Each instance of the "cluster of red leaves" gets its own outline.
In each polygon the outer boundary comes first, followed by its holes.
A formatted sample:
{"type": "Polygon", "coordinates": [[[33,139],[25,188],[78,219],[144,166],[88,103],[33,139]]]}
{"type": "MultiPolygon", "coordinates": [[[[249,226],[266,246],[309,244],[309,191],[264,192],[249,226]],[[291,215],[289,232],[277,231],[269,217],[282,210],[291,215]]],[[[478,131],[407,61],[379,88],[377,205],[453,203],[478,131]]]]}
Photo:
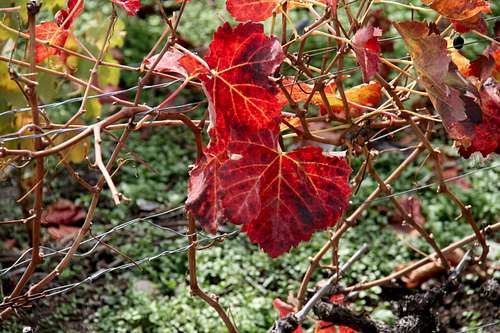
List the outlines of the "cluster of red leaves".
{"type": "Polygon", "coordinates": [[[404,22],[394,24],[407,45],[413,61],[414,66],[419,76],[419,82],[427,91],[430,99],[441,118],[450,138],[460,147],[461,156],[468,157],[474,152],[479,151],[485,156],[499,150],[500,108],[500,86],[494,75],[494,60],[489,61],[493,65],[484,65],[488,61],[481,57],[480,64],[471,65],[469,69],[463,69],[468,66],[461,66],[463,71],[467,71],[468,80],[452,62],[446,41],[441,37],[436,27],[422,22],[404,22]]]}
{"type": "Polygon", "coordinates": [[[248,22],[232,28],[228,23],[217,29],[205,60],[211,70],[199,74],[209,101],[209,113],[211,124],[209,129],[210,143],[192,171],[189,183],[189,195],[185,206],[207,231],[214,232],[224,220],[243,226],[241,230],[247,233],[251,241],[257,244],[273,257],[278,256],[302,241],[308,240],[312,233],[333,226],[348,205],[349,188],[348,179],[351,170],[343,159],[325,154],[318,147],[306,147],[290,152],[282,152],[279,143],[282,102],[279,98],[279,89],[269,78],[283,61],[283,54],[278,39],[264,35],[262,24],[248,22]]]}
{"type": "MultiPolygon", "coordinates": [[[[357,331],[345,326],[337,326],[329,322],[321,321],[317,321],[315,326],[314,333],[357,333],[357,331]]],[[[278,298],[273,300],[273,306],[278,310],[280,319],[288,315],[295,312],[295,308],[291,305],[283,301],[278,298]]],[[[332,295],[330,298],[330,302],[337,304],[344,304],[344,295],[332,295]]],[[[299,327],[292,333],[302,333],[302,328],[300,324],[299,327]]]]}

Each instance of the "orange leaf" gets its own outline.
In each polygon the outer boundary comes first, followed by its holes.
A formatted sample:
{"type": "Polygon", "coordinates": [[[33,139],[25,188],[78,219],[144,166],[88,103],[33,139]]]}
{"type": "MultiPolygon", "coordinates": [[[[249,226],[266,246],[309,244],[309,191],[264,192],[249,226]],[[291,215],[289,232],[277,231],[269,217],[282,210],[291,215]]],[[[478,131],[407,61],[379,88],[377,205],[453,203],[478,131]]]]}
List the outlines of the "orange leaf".
{"type": "Polygon", "coordinates": [[[54,55],[62,55],[63,52],[51,46],[52,45],[63,47],[69,35],[69,31],[64,29],[53,22],[43,22],[36,26],[36,37],[37,39],[49,42],[48,46],[37,43],[36,46],[36,55],[35,59],[38,64],[47,58],[54,55]]]}
{"type": "Polygon", "coordinates": [[[450,19],[457,20],[465,20],[470,18],[480,13],[490,13],[490,7],[489,3],[483,0],[422,0],[423,3],[436,11],[440,14],[450,19]]]}

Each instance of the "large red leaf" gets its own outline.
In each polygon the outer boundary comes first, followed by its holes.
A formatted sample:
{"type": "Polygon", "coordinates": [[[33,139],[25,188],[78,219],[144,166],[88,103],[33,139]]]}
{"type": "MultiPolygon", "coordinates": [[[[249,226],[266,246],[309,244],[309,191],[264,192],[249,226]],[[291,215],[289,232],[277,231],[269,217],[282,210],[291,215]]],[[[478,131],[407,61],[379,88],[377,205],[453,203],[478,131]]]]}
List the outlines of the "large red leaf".
{"type": "Polygon", "coordinates": [[[268,37],[264,34],[262,25],[254,23],[244,23],[233,28],[226,23],[216,31],[205,60],[212,69],[211,75],[203,75],[202,79],[210,104],[209,108],[211,121],[214,127],[210,132],[212,139],[216,139],[220,143],[227,143],[231,136],[238,132],[238,136],[247,131],[257,131],[263,127],[279,133],[280,111],[281,107],[276,98],[278,91],[276,86],[269,78],[283,60],[283,55],[279,41],[273,37],[268,37]]]}
{"type": "MultiPolygon", "coordinates": [[[[52,45],[63,47],[69,35],[69,32],[63,28],[58,26],[55,22],[43,22],[36,26],[36,38],[40,40],[47,41],[52,45]]],[[[35,48],[36,54],[35,59],[36,63],[40,63],[47,58],[54,55],[60,55],[61,51],[53,47],[37,43],[35,48]]]]}
{"type": "Polygon", "coordinates": [[[209,103],[208,107],[211,123],[209,133],[211,141],[209,147],[191,172],[187,207],[193,215],[208,232],[215,232],[223,217],[220,209],[219,198],[220,192],[219,167],[227,159],[226,146],[233,135],[244,138],[247,133],[264,128],[273,131],[277,137],[279,133],[280,107],[276,97],[278,90],[269,77],[281,62],[283,58],[279,41],[264,35],[262,25],[253,23],[241,24],[233,29],[227,22],[215,33],[213,41],[210,46],[210,51],[206,58],[207,64],[213,69],[210,73],[200,65],[193,62],[192,57],[185,56],[175,60],[194,75],[200,74],[209,103]]]}
{"type": "Polygon", "coordinates": [[[382,35],[382,30],[378,28],[369,25],[362,28],[357,31],[352,40],[353,49],[356,55],[357,60],[362,70],[363,78],[365,82],[371,80],[378,71],[380,63],[379,55],[381,51],[381,49],[378,38],[382,35]]]}
{"type": "Polygon", "coordinates": [[[141,6],[141,0],[112,0],[112,2],[118,5],[124,9],[125,9],[128,15],[131,16],[135,16],[139,10],[141,6]]]}
{"type": "Polygon", "coordinates": [[[343,159],[325,154],[317,147],[306,147],[285,154],[279,150],[275,135],[268,130],[263,130],[243,140],[233,140],[228,147],[232,158],[225,162],[220,171],[221,185],[223,192],[221,201],[224,213],[230,222],[237,224],[244,224],[242,230],[246,232],[252,242],[257,244],[272,257],[277,257],[302,241],[308,241],[314,232],[325,229],[333,225],[347,208],[349,195],[351,191],[348,185],[348,179],[351,169],[343,159]]]}

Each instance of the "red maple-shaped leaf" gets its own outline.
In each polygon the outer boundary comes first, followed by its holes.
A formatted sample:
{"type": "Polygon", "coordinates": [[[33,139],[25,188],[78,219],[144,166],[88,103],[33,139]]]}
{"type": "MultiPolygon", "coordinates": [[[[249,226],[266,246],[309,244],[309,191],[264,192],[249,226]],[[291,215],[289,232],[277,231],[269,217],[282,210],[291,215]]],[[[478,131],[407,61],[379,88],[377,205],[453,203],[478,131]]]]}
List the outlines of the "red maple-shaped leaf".
{"type": "Polygon", "coordinates": [[[317,147],[306,147],[287,153],[281,152],[278,147],[276,136],[268,130],[262,130],[242,140],[233,140],[228,147],[232,157],[220,168],[221,186],[223,192],[221,201],[224,213],[230,222],[244,225],[242,230],[246,232],[252,242],[257,244],[272,257],[277,257],[303,241],[308,241],[314,232],[333,226],[348,206],[348,198],[351,192],[348,184],[348,180],[351,169],[343,159],[325,154],[317,147]]]}
{"type": "Polygon", "coordinates": [[[218,151],[212,147],[205,149],[205,154],[190,173],[188,188],[188,197],[185,203],[186,207],[205,230],[212,233],[216,232],[218,227],[224,218],[220,205],[220,179],[219,174],[221,165],[227,158],[223,151],[218,151]]]}
{"type": "Polygon", "coordinates": [[[378,28],[369,25],[362,28],[357,31],[352,40],[352,44],[358,63],[361,67],[364,81],[367,82],[373,78],[378,71],[380,63],[379,55],[381,51],[381,49],[378,38],[382,35],[382,30],[378,28]]]}
{"type": "Polygon", "coordinates": [[[112,0],[112,2],[118,5],[124,9],[125,9],[128,15],[131,16],[135,16],[140,9],[141,5],[141,0],[112,0]]]}
{"type": "Polygon", "coordinates": [[[50,46],[52,45],[62,47],[63,47],[69,35],[69,31],[65,30],[63,27],[59,27],[55,22],[43,22],[40,24],[36,25],[36,38],[40,40],[48,42],[49,46],[43,44],[37,43],[35,49],[36,55],[35,57],[36,63],[40,63],[47,58],[54,55],[60,55],[63,53],[56,48],[50,46]]]}
{"type": "Polygon", "coordinates": [[[269,78],[284,58],[279,41],[273,37],[269,37],[264,34],[262,25],[250,22],[238,25],[233,29],[227,22],[216,31],[205,60],[212,70],[212,74],[201,76],[210,103],[209,107],[211,124],[213,124],[212,139],[216,138],[220,143],[228,142],[229,138],[237,132],[254,131],[265,128],[279,133],[280,111],[281,107],[277,99],[278,88],[269,78]]]}
{"type": "Polygon", "coordinates": [[[58,24],[57,25],[62,27],[65,29],[69,29],[72,25],[74,21],[80,14],[84,10],[85,0],[68,0],[67,4],[68,8],[66,9],[61,9],[56,13],[54,21],[58,24]]]}

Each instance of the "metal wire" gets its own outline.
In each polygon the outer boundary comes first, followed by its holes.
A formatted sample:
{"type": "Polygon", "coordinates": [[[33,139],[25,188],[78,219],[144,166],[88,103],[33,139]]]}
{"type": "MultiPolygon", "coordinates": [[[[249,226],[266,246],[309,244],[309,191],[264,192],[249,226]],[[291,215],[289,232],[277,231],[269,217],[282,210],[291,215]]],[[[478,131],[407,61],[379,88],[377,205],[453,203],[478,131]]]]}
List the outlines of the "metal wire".
{"type": "MultiPolygon", "coordinates": [[[[91,283],[102,276],[109,273],[116,271],[124,270],[132,268],[136,268],[140,265],[146,264],[150,262],[158,259],[164,256],[187,251],[193,244],[189,244],[172,250],[164,250],[154,256],[150,256],[135,260],[132,262],[113,267],[102,269],[77,282],[51,288],[47,289],[42,292],[33,294],[26,296],[25,295],[10,299],[6,302],[0,304],[0,309],[12,307],[16,308],[22,306],[31,301],[41,298],[49,297],[61,294],[66,293],[84,284],[91,283]]],[[[229,233],[201,238],[197,241],[196,245],[200,244],[201,245],[207,244],[217,240],[228,238],[232,238],[239,234],[239,230],[236,230],[229,233]]]]}

